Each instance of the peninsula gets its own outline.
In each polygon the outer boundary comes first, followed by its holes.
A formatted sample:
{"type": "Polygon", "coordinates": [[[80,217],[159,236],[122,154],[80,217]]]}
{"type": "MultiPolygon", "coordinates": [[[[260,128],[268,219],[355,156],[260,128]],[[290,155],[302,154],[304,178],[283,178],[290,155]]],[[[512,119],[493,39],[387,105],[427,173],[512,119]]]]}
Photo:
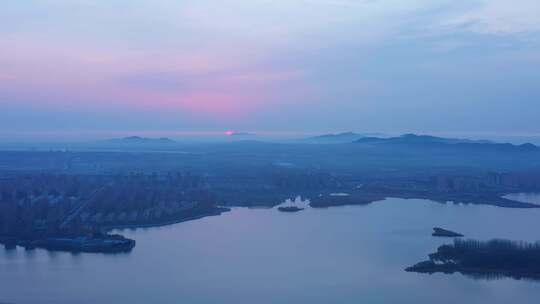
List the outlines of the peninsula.
{"type": "Polygon", "coordinates": [[[435,253],[429,254],[429,260],[424,261],[405,269],[408,272],[426,273],[430,274],[437,273],[442,273],[451,274],[456,272],[473,277],[508,277],[516,279],[524,279],[540,280],[540,243],[533,244],[521,242],[514,242],[507,240],[493,240],[485,242],[470,240],[465,240],[455,239],[453,244],[440,246],[435,253]]]}

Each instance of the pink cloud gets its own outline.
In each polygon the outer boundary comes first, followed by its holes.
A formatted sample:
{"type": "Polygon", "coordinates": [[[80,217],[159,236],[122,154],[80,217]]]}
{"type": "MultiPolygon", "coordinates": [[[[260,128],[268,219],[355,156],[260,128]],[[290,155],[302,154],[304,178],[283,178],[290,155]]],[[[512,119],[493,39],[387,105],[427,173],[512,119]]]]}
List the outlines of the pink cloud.
{"type": "Polygon", "coordinates": [[[0,66],[8,77],[0,78],[0,87],[5,79],[9,80],[9,86],[4,86],[4,90],[32,100],[59,106],[63,105],[74,106],[78,105],[107,107],[111,102],[118,106],[199,112],[220,115],[241,115],[265,106],[269,106],[284,94],[279,89],[286,87],[292,91],[291,84],[295,84],[301,91],[304,75],[303,70],[270,68],[262,65],[255,59],[243,60],[239,54],[192,53],[167,50],[141,50],[95,49],[73,46],[59,46],[53,43],[40,43],[38,39],[32,40],[19,37],[11,37],[0,42],[0,52],[5,55],[0,59],[0,66]],[[167,87],[160,86],[144,78],[134,85],[127,80],[143,75],[165,75],[155,81],[164,83],[167,87]]]}

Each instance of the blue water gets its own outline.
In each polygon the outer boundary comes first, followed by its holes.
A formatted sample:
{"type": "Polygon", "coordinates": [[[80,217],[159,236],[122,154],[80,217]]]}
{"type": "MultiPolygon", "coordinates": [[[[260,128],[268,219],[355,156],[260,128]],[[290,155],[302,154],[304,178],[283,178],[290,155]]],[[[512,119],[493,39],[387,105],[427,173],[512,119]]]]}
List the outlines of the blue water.
{"type": "Polygon", "coordinates": [[[535,241],[540,239],[540,210],[522,209],[507,209],[488,206],[441,204],[423,200],[389,199],[366,206],[352,206],[323,209],[307,209],[298,213],[281,213],[274,209],[255,209],[237,208],[223,215],[164,227],[121,231],[124,235],[137,240],[137,245],[131,253],[118,255],[53,253],[42,250],[27,252],[21,249],[13,251],[0,250],[0,302],[13,303],[193,303],[454,303],[537,303],[540,296],[540,283],[507,279],[489,281],[472,279],[459,274],[449,275],[440,274],[430,275],[407,273],[402,269],[424,259],[440,245],[451,241],[430,236],[432,227],[439,226],[457,231],[476,239],[506,238],[516,240],[535,241]]]}
{"type": "Polygon", "coordinates": [[[531,203],[533,204],[540,205],[540,193],[514,193],[504,196],[504,197],[509,199],[527,203],[531,203]]]}

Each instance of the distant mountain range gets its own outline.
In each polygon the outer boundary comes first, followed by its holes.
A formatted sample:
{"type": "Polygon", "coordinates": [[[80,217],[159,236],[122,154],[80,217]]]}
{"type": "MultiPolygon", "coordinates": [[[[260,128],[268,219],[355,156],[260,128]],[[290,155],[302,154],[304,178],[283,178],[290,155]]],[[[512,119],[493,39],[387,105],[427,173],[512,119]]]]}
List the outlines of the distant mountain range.
{"type": "Polygon", "coordinates": [[[317,143],[348,143],[367,137],[373,137],[377,136],[381,137],[385,134],[377,133],[362,133],[346,132],[341,133],[333,134],[326,134],[307,138],[303,140],[304,142],[317,143]]]}
{"type": "Polygon", "coordinates": [[[464,148],[484,148],[507,149],[529,151],[535,151],[540,150],[540,148],[532,144],[528,143],[519,145],[515,145],[508,143],[497,143],[486,140],[476,140],[436,137],[427,135],[405,134],[398,137],[383,138],[377,137],[365,137],[355,140],[354,143],[362,144],[387,145],[403,145],[423,147],[440,147],[449,146],[464,148]]]}
{"type": "Polygon", "coordinates": [[[421,144],[442,143],[446,144],[469,143],[475,143],[488,144],[493,142],[486,140],[472,140],[468,139],[448,138],[425,135],[409,134],[405,134],[397,137],[384,138],[376,137],[364,137],[360,139],[356,140],[356,142],[361,143],[393,143],[416,144],[421,144]]]}
{"type": "MultiPolygon", "coordinates": [[[[507,143],[498,143],[487,140],[477,140],[440,137],[427,135],[409,134],[393,137],[384,137],[384,135],[379,133],[364,133],[345,132],[334,134],[327,134],[303,139],[295,142],[299,143],[314,144],[355,144],[382,147],[380,148],[388,147],[392,149],[400,147],[406,149],[444,149],[470,151],[474,150],[505,151],[536,151],[540,152],[540,147],[530,143],[518,145],[507,143]]],[[[178,142],[165,137],[157,138],[152,138],[136,136],[127,137],[107,140],[105,143],[117,145],[149,147],[152,146],[173,146],[178,142]]],[[[253,135],[249,133],[234,133],[238,138],[249,138],[253,135]]],[[[242,140],[241,143],[259,143],[259,142],[251,140],[242,140]]]]}

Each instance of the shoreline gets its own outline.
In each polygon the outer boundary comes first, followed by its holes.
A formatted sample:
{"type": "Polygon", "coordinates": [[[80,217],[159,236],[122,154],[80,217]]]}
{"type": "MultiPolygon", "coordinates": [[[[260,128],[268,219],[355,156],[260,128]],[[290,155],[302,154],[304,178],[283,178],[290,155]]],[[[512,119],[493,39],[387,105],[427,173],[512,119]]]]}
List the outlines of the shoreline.
{"type": "Polygon", "coordinates": [[[114,249],[104,247],[102,248],[94,248],[90,250],[70,248],[76,246],[72,243],[82,236],[78,235],[65,236],[60,238],[60,239],[67,244],[61,244],[57,247],[54,243],[58,237],[52,237],[36,239],[27,239],[29,240],[7,237],[0,237],[0,244],[2,244],[8,249],[13,249],[18,246],[26,248],[28,250],[39,248],[49,251],[82,252],[80,253],[116,253],[129,251],[135,247],[135,241],[124,237],[121,235],[110,234],[112,231],[117,230],[147,228],[167,226],[189,221],[196,220],[212,216],[218,216],[231,210],[230,208],[220,207],[216,207],[213,211],[189,217],[179,218],[157,223],[139,224],[108,226],[99,227],[99,231],[108,238],[118,238],[120,237],[129,243],[126,248],[114,249]]]}
{"type": "Polygon", "coordinates": [[[406,193],[392,193],[376,192],[374,193],[369,192],[365,193],[351,193],[349,196],[341,198],[335,198],[328,197],[324,199],[317,197],[311,198],[310,196],[306,196],[310,201],[310,207],[315,208],[324,208],[354,205],[367,205],[385,200],[391,198],[406,199],[422,199],[444,204],[450,203],[459,204],[483,205],[492,206],[503,208],[529,209],[540,208],[540,204],[529,203],[506,198],[504,197],[509,193],[482,194],[478,196],[461,195],[443,195],[435,194],[431,195],[423,193],[422,194],[406,193]]]}
{"type": "MultiPolygon", "coordinates": [[[[389,193],[385,196],[382,192],[376,193],[364,192],[366,193],[355,193],[346,197],[327,197],[323,199],[319,197],[312,198],[310,194],[305,193],[299,195],[313,201],[308,204],[311,209],[326,209],[332,207],[359,206],[363,206],[383,201],[387,199],[394,198],[407,200],[410,199],[421,199],[430,201],[436,203],[446,204],[450,203],[457,204],[462,204],[483,205],[504,208],[510,208],[527,209],[540,208],[540,206],[532,203],[520,202],[502,197],[509,193],[500,193],[477,197],[469,197],[465,196],[463,200],[453,200],[449,197],[430,197],[430,195],[422,194],[402,193],[401,195],[396,193],[389,193]]],[[[253,208],[272,209],[274,206],[259,205],[261,206],[241,206],[230,205],[226,206],[216,206],[213,210],[192,216],[172,218],[164,221],[151,223],[139,223],[115,225],[106,225],[96,228],[105,235],[116,230],[121,231],[125,229],[130,230],[145,228],[163,227],[189,221],[195,221],[206,217],[217,216],[231,211],[231,208],[253,208]]],[[[7,245],[6,248],[13,245],[18,246],[20,242],[26,242],[29,240],[24,240],[3,236],[0,240],[2,244],[7,245]]]]}
{"type": "Polygon", "coordinates": [[[184,222],[196,220],[201,219],[207,217],[218,216],[224,213],[232,211],[231,209],[226,207],[217,207],[217,209],[212,212],[205,213],[198,215],[185,218],[172,219],[170,220],[158,223],[136,224],[132,224],[109,226],[104,226],[99,229],[103,232],[110,232],[114,230],[134,229],[145,228],[149,228],[160,227],[177,224],[184,222]]]}

